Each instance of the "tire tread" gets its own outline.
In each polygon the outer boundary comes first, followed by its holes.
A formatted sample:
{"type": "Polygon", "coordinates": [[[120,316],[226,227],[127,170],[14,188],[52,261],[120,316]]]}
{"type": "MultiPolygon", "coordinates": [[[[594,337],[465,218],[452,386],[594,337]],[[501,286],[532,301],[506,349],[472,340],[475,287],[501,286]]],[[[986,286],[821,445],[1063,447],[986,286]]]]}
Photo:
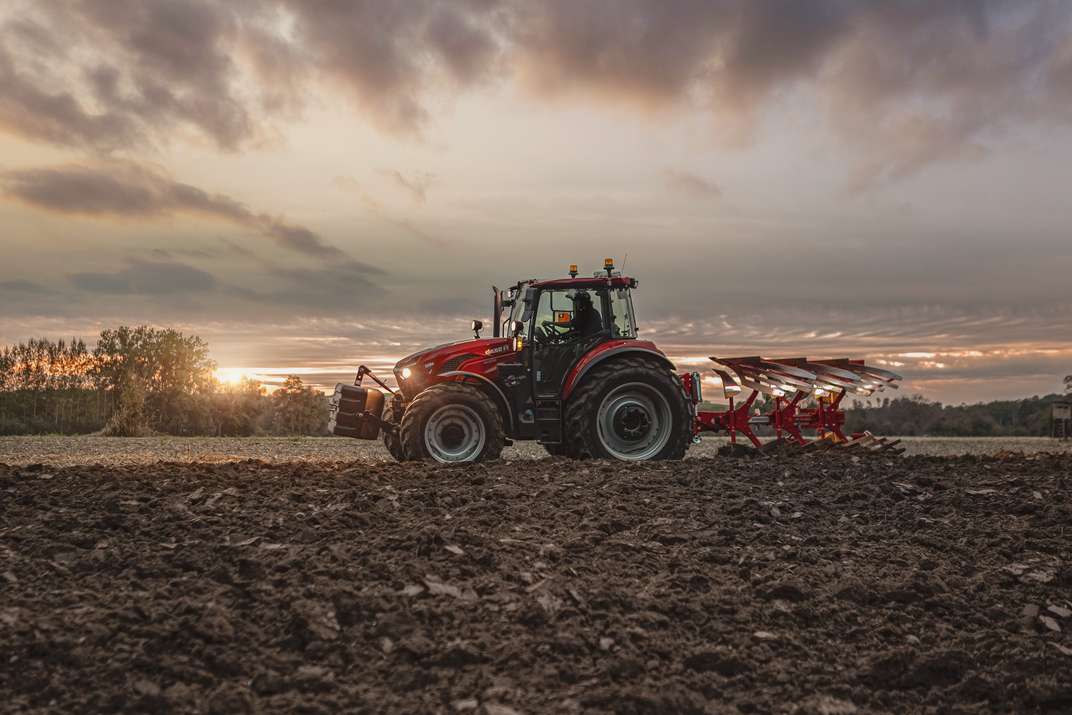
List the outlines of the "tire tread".
{"type": "Polygon", "coordinates": [[[402,454],[406,460],[416,460],[431,459],[424,447],[422,437],[424,426],[427,420],[435,410],[450,402],[466,399],[476,401],[479,411],[491,418],[484,421],[491,424],[485,436],[485,448],[475,461],[498,459],[505,444],[505,433],[502,416],[498,407],[488,395],[476,386],[461,382],[444,382],[432,385],[420,392],[408,405],[402,417],[400,431],[402,454]]]}
{"type": "Polygon", "coordinates": [[[649,358],[629,356],[619,358],[596,368],[573,393],[566,407],[565,430],[567,434],[574,435],[574,446],[577,457],[604,456],[601,445],[595,443],[593,423],[597,416],[600,397],[603,393],[605,384],[625,370],[634,370],[641,373],[650,381],[671,389],[681,397],[671,409],[677,408],[679,412],[676,431],[655,460],[679,460],[685,456],[692,439],[691,426],[693,417],[679,377],[665,366],[649,358]]]}

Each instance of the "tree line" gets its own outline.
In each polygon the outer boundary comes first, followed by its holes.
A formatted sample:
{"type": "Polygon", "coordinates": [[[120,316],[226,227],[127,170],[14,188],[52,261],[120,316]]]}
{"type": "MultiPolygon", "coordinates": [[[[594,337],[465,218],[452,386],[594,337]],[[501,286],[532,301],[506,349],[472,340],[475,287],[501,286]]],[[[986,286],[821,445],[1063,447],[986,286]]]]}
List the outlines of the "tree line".
{"type": "Polygon", "coordinates": [[[869,430],[875,434],[905,436],[1048,436],[1050,432],[1051,406],[1053,402],[1064,398],[1056,393],[1041,397],[1035,396],[1027,399],[998,401],[966,405],[945,405],[917,396],[881,399],[876,405],[854,401],[847,411],[846,425],[851,432],[869,430]]]}
{"type": "Polygon", "coordinates": [[[170,329],[123,326],[102,331],[92,351],[83,341],[35,339],[0,349],[0,434],[79,433],[101,433],[120,436],[136,436],[145,434],[247,436],[262,434],[326,434],[327,406],[325,395],[303,384],[299,376],[290,376],[271,394],[258,382],[247,379],[236,385],[224,385],[215,378],[216,365],[209,357],[208,345],[201,338],[170,329]]]}
{"type": "MultiPolygon", "coordinates": [[[[83,341],[35,339],[0,349],[0,434],[70,433],[101,433],[126,436],[147,434],[245,436],[264,434],[297,435],[326,434],[327,405],[325,396],[292,375],[270,395],[260,383],[246,379],[236,385],[222,385],[215,377],[216,364],[210,359],[208,346],[202,338],[169,329],[124,326],[102,331],[92,351],[83,341]]],[[[1062,396],[1054,394],[1043,397],[955,406],[928,401],[918,396],[882,400],[876,403],[853,402],[847,410],[847,429],[886,435],[979,436],[1041,436],[1050,434],[1050,404],[1062,396]]]]}

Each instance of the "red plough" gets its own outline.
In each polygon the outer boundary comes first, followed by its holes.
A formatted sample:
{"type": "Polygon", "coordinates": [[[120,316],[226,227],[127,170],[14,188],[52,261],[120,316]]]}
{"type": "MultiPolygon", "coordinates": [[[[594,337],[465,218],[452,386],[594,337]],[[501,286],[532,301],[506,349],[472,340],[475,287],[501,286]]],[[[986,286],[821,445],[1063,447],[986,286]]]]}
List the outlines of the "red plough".
{"type": "Polygon", "coordinates": [[[888,388],[896,389],[901,376],[887,370],[866,365],[863,360],[838,359],[809,361],[806,357],[772,360],[756,356],[731,358],[713,357],[714,371],[720,378],[729,406],[725,412],[697,410],[695,432],[711,431],[728,433],[733,450],[738,448],[737,435],[745,436],[756,449],[763,450],[791,445],[809,449],[833,447],[902,452],[899,441],[873,436],[868,432],[845,434],[844,427],[846,416],[841,404],[846,394],[868,396],[888,388]],[[774,440],[763,443],[754,431],[756,426],[768,426],[774,431],[774,440]],[[767,411],[761,411],[754,405],[761,394],[774,399],[767,402],[767,411]],[[741,394],[745,389],[750,393],[741,401],[741,394]],[[805,437],[805,432],[812,433],[814,438],[805,437]]]}

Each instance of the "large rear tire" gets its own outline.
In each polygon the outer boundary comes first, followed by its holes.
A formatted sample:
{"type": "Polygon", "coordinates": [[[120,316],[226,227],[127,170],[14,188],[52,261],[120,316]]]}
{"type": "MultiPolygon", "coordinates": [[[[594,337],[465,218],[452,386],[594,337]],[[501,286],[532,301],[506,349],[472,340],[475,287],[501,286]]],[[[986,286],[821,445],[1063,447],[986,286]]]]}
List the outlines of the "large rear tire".
{"type": "Polygon", "coordinates": [[[408,406],[402,418],[400,431],[402,451],[407,459],[430,459],[443,463],[460,463],[481,461],[498,458],[505,444],[502,416],[492,399],[475,386],[462,383],[441,383],[429,387],[417,395],[408,406]]]}
{"type": "Polygon", "coordinates": [[[624,357],[595,369],[572,395],[566,409],[566,430],[573,438],[581,455],[626,461],[682,459],[692,441],[692,411],[677,376],[665,366],[646,358],[624,357]]]}

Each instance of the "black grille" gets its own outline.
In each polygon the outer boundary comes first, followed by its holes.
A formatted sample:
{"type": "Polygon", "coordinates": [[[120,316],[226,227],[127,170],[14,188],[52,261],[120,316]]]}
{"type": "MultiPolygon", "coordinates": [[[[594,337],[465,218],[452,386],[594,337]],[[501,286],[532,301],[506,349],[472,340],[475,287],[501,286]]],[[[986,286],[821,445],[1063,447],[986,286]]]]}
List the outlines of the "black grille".
{"type": "Polygon", "coordinates": [[[462,363],[479,356],[472,354],[463,354],[454,357],[444,362],[439,371],[441,373],[451,372],[457,370],[462,363]]]}

